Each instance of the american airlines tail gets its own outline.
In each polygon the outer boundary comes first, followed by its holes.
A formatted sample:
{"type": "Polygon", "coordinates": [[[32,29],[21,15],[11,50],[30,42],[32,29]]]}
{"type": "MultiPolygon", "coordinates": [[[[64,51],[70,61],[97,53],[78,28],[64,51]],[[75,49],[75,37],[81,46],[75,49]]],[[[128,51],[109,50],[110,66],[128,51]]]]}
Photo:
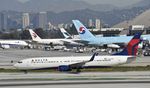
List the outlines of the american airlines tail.
{"type": "Polygon", "coordinates": [[[66,40],[67,39],[71,39],[72,38],[70,34],[63,28],[60,28],[61,33],[62,33],[66,40]]]}
{"type": "Polygon", "coordinates": [[[95,36],[82,24],[79,20],[72,20],[76,28],[77,32],[78,32],[81,39],[86,40],[90,38],[93,38],[94,40],[95,36]]]}
{"type": "Polygon", "coordinates": [[[29,29],[29,31],[33,41],[40,41],[42,39],[31,29],[29,29]]]}
{"type": "Polygon", "coordinates": [[[123,49],[123,51],[118,53],[112,55],[119,55],[132,56],[136,56],[138,48],[139,42],[140,44],[142,40],[140,39],[141,35],[141,33],[138,33],[134,35],[134,36],[130,41],[126,47],[126,48],[123,49]]]}

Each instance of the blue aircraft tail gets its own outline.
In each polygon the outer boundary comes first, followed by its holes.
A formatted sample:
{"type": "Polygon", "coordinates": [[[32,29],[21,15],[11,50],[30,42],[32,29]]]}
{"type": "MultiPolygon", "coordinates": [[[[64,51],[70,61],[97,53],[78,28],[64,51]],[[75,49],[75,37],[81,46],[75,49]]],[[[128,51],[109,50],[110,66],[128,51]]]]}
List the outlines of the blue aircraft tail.
{"type": "Polygon", "coordinates": [[[74,25],[75,25],[75,27],[81,39],[86,40],[90,38],[95,38],[95,37],[83,24],[78,20],[72,20],[74,25]]]}
{"type": "Polygon", "coordinates": [[[123,51],[118,53],[112,55],[127,55],[136,56],[138,48],[139,42],[140,44],[142,40],[140,39],[141,35],[141,33],[138,33],[134,35],[134,36],[130,41],[126,47],[126,48],[123,49],[123,51]]]}

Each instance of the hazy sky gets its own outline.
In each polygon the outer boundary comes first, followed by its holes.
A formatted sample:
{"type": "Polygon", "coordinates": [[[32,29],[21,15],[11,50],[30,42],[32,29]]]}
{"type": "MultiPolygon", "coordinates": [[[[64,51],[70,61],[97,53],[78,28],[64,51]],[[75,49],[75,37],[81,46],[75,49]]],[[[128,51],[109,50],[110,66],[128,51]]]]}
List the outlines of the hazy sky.
{"type": "Polygon", "coordinates": [[[141,0],[83,0],[86,1],[92,4],[110,4],[118,6],[126,6],[134,4],[140,1],[143,1],[141,0]]]}
{"type": "Polygon", "coordinates": [[[25,2],[30,0],[17,0],[20,1],[25,2]]]}
{"type": "MultiPolygon", "coordinates": [[[[140,1],[142,0],[83,0],[86,1],[89,3],[94,4],[111,4],[117,6],[126,6],[131,5],[140,1]]],[[[27,1],[29,0],[27,0],[18,0],[20,1],[24,1],[22,2],[27,1]]],[[[61,1],[62,0],[60,0],[60,1],[61,1]]]]}

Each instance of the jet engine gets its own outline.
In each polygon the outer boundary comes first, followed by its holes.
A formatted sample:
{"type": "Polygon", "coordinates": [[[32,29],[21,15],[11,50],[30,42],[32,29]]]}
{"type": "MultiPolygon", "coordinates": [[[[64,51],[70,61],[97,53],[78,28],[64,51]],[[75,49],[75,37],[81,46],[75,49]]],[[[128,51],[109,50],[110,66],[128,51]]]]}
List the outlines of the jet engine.
{"type": "Polygon", "coordinates": [[[58,70],[61,71],[71,71],[72,70],[70,66],[66,65],[62,65],[58,67],[58,70]]]}

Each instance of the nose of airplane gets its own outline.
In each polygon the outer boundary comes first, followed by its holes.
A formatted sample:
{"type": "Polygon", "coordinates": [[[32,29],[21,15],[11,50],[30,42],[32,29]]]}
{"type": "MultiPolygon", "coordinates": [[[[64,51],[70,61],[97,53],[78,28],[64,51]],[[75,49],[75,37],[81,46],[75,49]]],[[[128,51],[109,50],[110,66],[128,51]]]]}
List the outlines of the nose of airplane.
{"type": "Polygon", "coordinates": [[[18,68],[19,67],[17,62],[16,64],[12,65],[16,68],[18,68]]]}

